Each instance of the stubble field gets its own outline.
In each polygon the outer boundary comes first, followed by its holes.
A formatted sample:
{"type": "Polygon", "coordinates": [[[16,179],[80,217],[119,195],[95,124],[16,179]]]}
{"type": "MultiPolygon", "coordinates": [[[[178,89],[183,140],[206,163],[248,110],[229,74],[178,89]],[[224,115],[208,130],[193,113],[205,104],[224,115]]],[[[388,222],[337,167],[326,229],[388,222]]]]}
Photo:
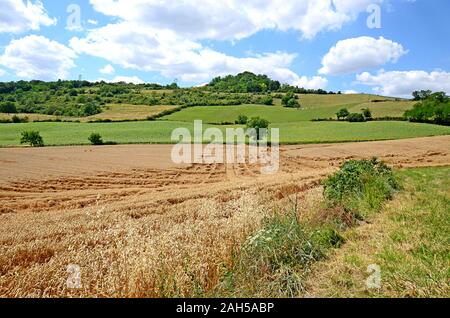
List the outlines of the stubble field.
{"type": "Polygon", "coordinates": [[[303,198],[304,208],[320,194],[320,180],[336,170],[342,162],[349,159],[376,156],[395,167],[445,166],[450,164],[450,136],[347,144],[291,146],[282,147],[280,171],[275,175],[261,175],[258,166],[245,164],[175,165],[170,160],[171,145],[139,145],[29,149],[0,149],[0,196],[2,204],[0,210],[0,297],[46,297],[69,296],[98,297],[132,297],[189,296],[204,295],[211,291],[223,275],[223,268],[233,263],[233,255],[249,235],[258,229],[262,220],[274,210],[289,206],[292,196],[303,198]],[[68,288],[67,281],[71,279],[71,264],[80,268],[80,287],[68,288]]]}

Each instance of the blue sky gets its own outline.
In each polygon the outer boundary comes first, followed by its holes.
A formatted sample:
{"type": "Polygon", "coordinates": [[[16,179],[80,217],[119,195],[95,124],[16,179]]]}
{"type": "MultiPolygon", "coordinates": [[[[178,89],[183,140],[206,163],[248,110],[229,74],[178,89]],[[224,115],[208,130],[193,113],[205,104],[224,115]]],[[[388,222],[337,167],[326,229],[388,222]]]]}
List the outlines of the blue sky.
{"type": "Polygon", "coordinates": [[[192,0],[186,2],[174,0],[164,2],[153,0],[82,0],[42,1],[0,0],[0,81],[40,79],[47,80],[83,78],[89,80],[171,83],[176,78],[181,86],[201,85],[217,75],[234,74],[246,70],[258,73],[264,73],[280,81],[299,86],[347,92],[366,92],[406,97],[415,89],[443,90],[450,94],[450,28],[450,2],[445,0],[266,0],[233,1],[192,0]],[[379,28],[369,28],[368,20],[381,24],[379,28]]]}

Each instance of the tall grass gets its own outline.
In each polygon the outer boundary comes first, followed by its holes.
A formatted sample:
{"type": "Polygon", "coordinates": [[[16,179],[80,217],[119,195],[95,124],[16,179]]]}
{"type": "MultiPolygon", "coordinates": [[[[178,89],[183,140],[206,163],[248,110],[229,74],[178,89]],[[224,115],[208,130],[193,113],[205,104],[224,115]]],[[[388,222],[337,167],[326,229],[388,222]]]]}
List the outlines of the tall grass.
{"type": "Polygon", "coordinates": [[[341,233],[347,228],[356,224],[356,220],[364,218],[367,214],[380,210],[384,202],[392,197],[395,190],[399,188],[399,184],[392,172],[387,166],[375,159],[346,162],[337,173],[328,178],[324,183],[323,199],[316,208],[310,211],[308,216],[299,213],[297,199],[291,211],[277,212],[263,220],[262,229],[250,237],[235,256],[233,264],[226,273],[215,291],[215,296],[240,297],[296,297],[305,291],[304,281],[314,263],[326,257],[329,250],[333,248],[339,248],[346,241],[341,233]]]}

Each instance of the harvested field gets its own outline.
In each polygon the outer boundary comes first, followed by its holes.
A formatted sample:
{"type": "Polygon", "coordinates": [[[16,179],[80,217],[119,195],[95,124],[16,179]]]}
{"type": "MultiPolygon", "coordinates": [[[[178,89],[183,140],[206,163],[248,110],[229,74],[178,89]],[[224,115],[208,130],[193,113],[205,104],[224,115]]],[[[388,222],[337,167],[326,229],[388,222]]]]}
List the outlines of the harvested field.
{"type": "Polygon", "coordinates": [[[220,278],[222,265],[232,262],[232,254],[247,236],[257,229],[261,220],[275,208],[289,205],[289,196],[297,194],[300,198],[316,194],[322,178],[335,171],[344,160],[376,156],[395,167],[450,166],[450,136],[363,143],[295,146],[282,147],[280,170],[277,175],[260,175],[258,166],[246,164],[198,164],[178,166],[170,161],[171,145],[144,145],[27,149],[0,149],[0,199],[0,297],[108,296],[145,297],[172,296],[194,296],[212,288],[220,278]],[[80,266],[81,288],[71,289],[66,285],[71,273],[67,271],[70,264],[80,266]]]}

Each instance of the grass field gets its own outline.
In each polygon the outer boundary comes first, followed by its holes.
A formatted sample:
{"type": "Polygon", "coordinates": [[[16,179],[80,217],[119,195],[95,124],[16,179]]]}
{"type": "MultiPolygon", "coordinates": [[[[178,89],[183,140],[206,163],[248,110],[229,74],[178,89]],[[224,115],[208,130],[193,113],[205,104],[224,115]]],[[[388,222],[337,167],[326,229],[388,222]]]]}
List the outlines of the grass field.
{"type": "Polygon", "coordinates": [[[406,110],[411,109],[416,102],[412,101],[389,101],[385,102],[372,103],[374,102],[363,103],[349,108],[349,111],[357,113],[361,111],[361,109],[366,108],[370,109],[374,118],[387,117],[387,116],[396,117],[402,117],[406,110]]]}
{"type": "Polygon", "coordinates": [[[109,119],[115,121],[122,120],[145,119],[150,116],[158,114],[166,110],[172,109],[177,106],[152,106],[140,105],[118,104],[111,104],[106,106],[106,109],[101,113],[93,116],[87,117],[87,120],[104,119],[109,119]]]}
{"type": "MultiPolygon", "coordinates": [[[[153,106],[141,105],[119,104],[110,104],[105,106],[103,112],[92,116],[84,117],[74,117],[60,116],[37,114],[16,114],[20,117],[28,117],[30,121],[39,121],[60,119],[66,121],[77,121],[86,122],[101,119],[108,119],[113,121],[132,120],[137,119],[135,120],[145,119],[150,116],[156,115],[166,110],[175,108],[177,106],[153,106]]],[[[14,115],[10,114],[0,113],[0,119],[9,119],[14,115]]]]}
{"type": "MultiPolygon", "coordinates": [[[[45,141],[46,145],[78,145],[89,144],[88,138],[91,133],[100,133],[105,141],[110,141],[118,143],[171,143],[171,133],[175,128],[185,127],[193,131],[193,122],[161,121],[139,121],[137,122],[109,123],[48,123],[4,124],[0,125],[0,146],[20,146],[20,136],[22,131],[36,130],[40,132],[45,141]]],[[[450,134],[450,127],[425,124],[392,121],[386,122],[350,123],[342,122],[307,122],[273,124],[270,128],[280,128],[280,142],[292,144],[299,143],[382,140],[443,135],[450,134]]],[[[218,126],[223,130],[231,126],[218,126]]],[[[212,126],[204,124],[204,128],[212,126]]]]}
{"type": "MultiPolygon", "coordinates": [[[[311,120],[321,118],[332,118],[339,109],[346,107],[352,112],[360,112],[362,108],[371,108],[374,117],[401,116],[405,110],[411,108],[414,103],[410,101],[399,101],[374,95],[356,94],[352,95],[298,95],[302,106],[300,110],[281,107],[281,101],[275,98],[275,106],[251,105],[229,106],[205,106],[191,107],[164,117],[159,121],[151,122],[147,121],[116,123],[84,123],[88,121],[108,119],[114,121],[139,119],[141,120],[177,106],[154,106],[119,104],[108,104],[102,113],[84,118],[61,118],[65,120],[78,120],[82,123],[46,123],[0,124],[0,146],[19,146],[20,135],[23,130],[38,130],[43,137],[46,145],[78,145],[89,144],[88,137],[91,133],[100,133],[105,141],[120,143],[171,143],[171,133],[175,128],[184,127],[192,129],[194,120],[203,120],[205,127],[209,125],[217,125],[223,130],[233,126],[220,126],[225,123],[234,123],[239,115],[245,115],[249,117],[261,117],[269,120],[272,128],[280,128],[280,142],[287,144],[302,143],[381,140],[443,135],[450,134],[450,127],[402,122],[376,122],[360,123],[334,122],[312,122],[311,120]]],[[[30,120],[44,120],[54,119],[58,117],[30,114],[30,120]]]]}
{"type": "Polygon", "coordinates": [[[380,213],[372,218],[368,224],[351,230],[346,234],[347,241],[343,248],[335,251],[329,259],[317,265],[309,279],[309,295],[324,297],[448,297],[450,292],[449,271],[450,210],[448,209],[450,201],[449,193],[450,189],[450,167],[426,168],[402,170],[399,174],[403,180],[405,190],[380,213]],[[368,289],[365,284],[368,275],[367,268],[371,264],[377,264],[381,271],[381,285],[379,289],[368,289]]]}
{"type": "Polygon", "coordinates": [[[164,119],[178,121],[192,121],[196,119],[200,119],[210,124],[233,123],[239,115],[245,115],[249,117],[261,117],[267,119],[272,123],[279,123],[305,121],[322,118],[335,118],[337,111],[342,108],[346,108],[350,111],[360,113],[362,108],[368,108],[372,110],[374,117],[384,117],[386,116],[399,117],[403,116],[404,111],[411,108],[414,102],[408,101],[397,101],[374,95],[357,94],[353,95],[299,95],[299,100],[302,106],[300,110],[281,107],[281,101],[276,99],[273,106],[257,105],[223,106],[203,106],[188,108],[176,113],[164,117],[164,119]],[[371,102],[374,100],[388,100],[384,102],[371,102]]]}

